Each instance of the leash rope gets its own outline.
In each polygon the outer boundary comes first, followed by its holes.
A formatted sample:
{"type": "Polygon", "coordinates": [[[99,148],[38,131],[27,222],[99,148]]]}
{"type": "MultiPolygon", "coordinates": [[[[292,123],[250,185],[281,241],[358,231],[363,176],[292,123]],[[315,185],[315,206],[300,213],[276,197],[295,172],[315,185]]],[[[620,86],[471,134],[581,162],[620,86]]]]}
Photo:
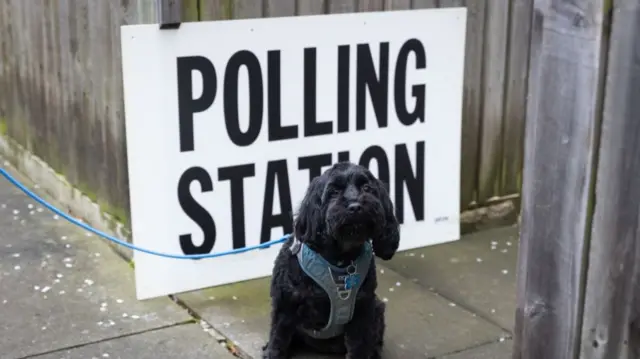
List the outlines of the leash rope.
{"type": "Polygon", "coordinates": [[[253,246],[216,253],[189,255],[180,255],[158,252],[148,249],[142,248],[121,240],[84,223],[71,216],[52,205],[33,192],[11,175],[4,169],[0,167],[0,174],[12,184],[19,189],[29,197],[37,202],[52,212],[65,219],[69,222],[109,241],[132,250],[160,257],[176,259],[181,259],[194,260],[219,257],[247,252],[259,249],[264,249],[276,244],[284,243],[291,235],[287,234],[279,239],[253,246]]]}

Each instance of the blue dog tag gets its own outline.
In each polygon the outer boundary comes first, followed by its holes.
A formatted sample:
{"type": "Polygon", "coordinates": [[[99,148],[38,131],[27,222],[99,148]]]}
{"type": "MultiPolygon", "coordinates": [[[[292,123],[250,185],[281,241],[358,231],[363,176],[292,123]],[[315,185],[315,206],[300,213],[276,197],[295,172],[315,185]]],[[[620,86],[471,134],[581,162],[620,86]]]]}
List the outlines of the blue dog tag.
{"type": "Polygon", "coordinates": [[[360,275],[358,274],[350,274],[345,280],[345,289],[348,290],[349,290],[357,286],[360,282],[360,275]]]}

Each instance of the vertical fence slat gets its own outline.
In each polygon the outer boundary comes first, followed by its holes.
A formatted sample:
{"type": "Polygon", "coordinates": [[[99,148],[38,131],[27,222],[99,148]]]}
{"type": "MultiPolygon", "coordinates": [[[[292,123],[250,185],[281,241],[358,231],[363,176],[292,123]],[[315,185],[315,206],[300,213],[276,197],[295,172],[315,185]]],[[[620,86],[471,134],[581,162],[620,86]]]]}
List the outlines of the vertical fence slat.
{"type": "Polygon", "coordinates": [[[328,4],[328,0],[297,0],[298,15],[309,15],[324,14],[328,4]]]}
{"type": "Polygon", "coordinates": [[[11,134],[14,139],[26,147],[24,132],[24,121],[20,121],[25,118],[24,110],[21,105],[25,85],[22,80],[25,68],[25,52],[24,48],[25,44],[24,39],[24,23],[22,6],[19,5],[19,0],[11,0],[11,4],[13,29],[13,38],[15,62],[15,69],[13,77],[13,81],[15,86],[12,97],[13,111],[12,118],[8,119],[10,128],[13,130],[11,134]]]}
{"type": "Polygon", "coordinates": [[[71,35],[72,28],[70,19],[72,14],[70,0],[59,0],[57,4],[56,15],[59,30],[56,44],[55,57],[59,58],[59,82],[57,83],[60,99],[60,118],[56,120],[58,123],[54,141],[58,144],[58,155],[61,163],[59,169],[70,181],[73,177],[69,173],[69,169],[71,162],[71,154],[70,150],[72,142],[71,135],[71,121],[73,105],[72,101],[74,89],[71,85],[71,77],[74,73],[72,57],[73,55],[70,47],[71,41],[71,35]]]}
{"type": "Polygon", "coordinates": [[[35,62],[34,55],[36,44],[34,38],[33,16],[31,7],[27,8],[25,7],[22,12],[24,21],[23,35],[25,60],[24,64],[25,70],[22,80],[24,85],[24,91],[20,100],[20,104],[25,108],[25,116],[23,122],[23,134],[27,150],[33,151],[34,137],[33,131],[37,131],[36,126],[35,119],[33,115],[35,111],[30,100],[35,86],[33,79],[35,70],[35,62]]]}
{"type": "Polygon", "coordinates": [[[412,0],[411,7],[411,8],[416,9],[433,8],[437,8],[438,4],[436,0],[412,0]]]}
{"type": "Polygon", "coordinates": [[[92,27],[89,19],[90,3],[80,1],[78,5],[78,26],[77,30],[78,48],[77,66],[81,74],[76,79],[75,85],[78,90],[78,99],[79,111],[76,118],[77,134],[75,145],[72,149],[78,159],[77,168],[79,177],[76,183],[80,190],[87,194],[98,190],[95,164],[101,160],[93,158],[95,151],[93,147],[96,141],[94,129],[97,126],[93,110],[94,106],[92,96],[94,70],[95,66],[92,55],[92,27]]]}
{"type": "Polygon", "coordinates": [[[182,9],[182,14],[181,18],[182,22],[191,22],[199,20],[199,8],[200,4],[199,4],[201,0],[181,0],[182,4],[181,3],[182,9]]]}
{"type": "Polygon", "coordinates": [[[329,13],[349,13],[357,11],[357,0],[329,0],[329,13]]]}
{"type": "Polygon", "coordinates": [[[81,168],[84,178],[80,190],[89,196],[92,200],[97,201],[102,190],[100,182],[100,175],[103,159],[103,145],[101,133],[102,127],[101,121],[97,115],[97,102],[102,96],[102,88],[100,84],[99,73],[104,43],[100,37],[100,29],[103,17],[98,18],[94,15],[99,11],[97,8],[98,2],[87,2],[83,10],[86,15],[86,22],[84,23],[83,42],[84,53],[80,63],[80,67],[85,67],[83,81],[80,85],[83,93],[84,108],[81,121],[82,125],[81,140],[85,147],[83,152],[77,154],[82,160],[81,168]]]}
{"type": "MultiPolygon", "coordinates": [[[[81,20],[82,16],[80,3],[73,0],[69,0],[67,3],[69,7],[69,29],[68,50],[71,55],[69,59],[69,79],[66,85],[71,89],[70,98],[70,115],[67,120],[69,128],[67,135],[68,164],[65,173],[70,182],[75,184],[79,183],[80,174],[79,171],[80,164],[76,154],[78,150],[82,151],[84,147],[80,142],[81,137],[80,124],[83,119],[82,91],[78,84],[82,82],[85,70],[81,67],[82,55],[81,49],[82,45],[82,36],[83,30],[81,20]]],[[[65,141],[64,134],[61,134],[59,141],[65,141]]]]}
{"type": "Polygon", "coordinates": [[[386,0],[385,3],[385,9],[388,10],[406,10],[411,8],[411,0],[386,0]]]}
{"type": "Polygon", "coordinates": [[[640,188],[637,180],[640,175],[640,104],[640,36],[640,4],[636,1],[621,1],[615,3],[614,21],[611,34],[601,131],[595,190],[595,204],[591,234],[589,267],[587,277],[582,333],[581,358],[598,359],[638,358],[638,318],[638,298],[634,298],[634,284],[634,275],[640,267],[638,252],[640,248],[640,222],[639,218],[640,188]],[[627,353],[627,339],[632,353],[627,353]]]}
{"type": "Polygon", "coordinates": [[[7,103],[8,110],[10,115],[6,118],[8,135],[15,140],[19,140],[19,126],[17,122],[20,115],[19,110],[19,94],[21,90],[20,79],[19,75],[21,70],[19,64],[22,63],[21,47],[19,41],[19,31],[21,22],[16,4],[16,0],[10,0],[6,2],[9,10],[8,20],[11,24],[10,33],[2,36],[7,36],[10,42],[11,60],[11,71],[8,76],[8,80],[9,86],[12,91],[8,92],[7,103]]]}
{"type": "Polygon", "coordinates": [[[51,44],[55,31],[50,20],[49,12],[53,2],[42,2],[38,22],[40,23],[38,35],[41,39],[39,59],[40,72],[38,76],[40,76],[39,83],[40,83],[39,94],[39,101],[42,132],[37,141],[43,144],[49,153],[47,160],[55,169],[57,160],[57,148],[52,140],[53,125],[55,112],[54,111],[52,98],[50,90],[51,77],[50,79],[51,69],[54,64],[51,54],[51,44]]]}
{"type": "Polygon", "coordinates": [[[0,98],[0,136],[4,135],[7,128],[6,118],[8,113],[6,100],[8,92],[7,84],[8,72],[10,67],[9,44],[9,36],[8,36],[10,24],[8,19],[8,1],[2,1],[0,4],[0,33],[4,35],[0,39],[0,98]]]}
{"type": "Polygon", "coordinates": [[[264,0],[264,17],[271,17],[292,16],[296,14],[296,0],[264,0]]]}
{"type": "Polygon", "coordinates": [[[234,0],[234,5],[233,14],[235,19],[254,18],[259,18],[263,16],[264,2],[266,0],[234,0]]]}
{"type": "Polygon", "coordinates": [[[157,3],[158,0],[130,0],[130,2],[126,8],[126,13],[125,17],[127,20],[127,24],[140,24],[157,23],[160,16],[160,10],[157,3]]]}
{"type": "Polygon", "coordinates": [[[502,147],[502,134],[504,99],[504,89],[509,7],[504,2],[488,0],[487,7],[485,34],[483,79],[484,91],[481,135],[478,190],[478,202],[483,203],[498,194],[499,176],[501,167],[502,147]]]}
{"type": "Polygon", "coordinates": [[[586,0],[579,2],[568,0],[535,0],[532,33],[528,93],[522,210],[518,267],[518,287],[514,350],[513,359],[576,358],[579,353],[580,326],[586,249],[589,241],[589,224],[593,209],[592,193],[593,173],[598,143],[601,64],[603,0],[586,0]]]}
{"type": "Polygon", "coordinates": [[[109,76],[107,101],[105,105],[106,138],[108,151],[106,160],[111,174],[104,177],[110,178],[108,189],[109,193],[106,199],[113,205],[110,209],[112,215],[123,223],[127,222],[129,206],[126,146],[124,126],[124,108],[122,81],[121,49],[120,32],[119,26],[125,22],[126,9],[110,3],[110,14],[108,25],[110,34],[107,41],[109,47],[110,59],[106,71],[112,75],[109,76]],[[121,208],[117,212],[111,208],[121,208]]]}
{"type": "MultiPolygon", "coordinates": [[[[440,0],[439,2],[439,6],[440,8],[457,7],[461,7],[466,5],[465,2],[467,1],[463,0],[440,0]]],[[[478,1],[476,0],[469,0],[472,1],[478,1]]]]}
{"type": "Polygon", "coordinates": [[[57,52],[58,48],[59,31],[58,16],[58,0],[46,2],[45,12],[47,26],[43,30],[43,36],[47,36],[47,44],[45,51],[47,58],[44,62],[48,65],[45,84],[45,100],[48,128],[46,140],[53,154],[50,158],[52,162],[51,165],[53,168],[60,169],[62,165],[59,155],[60,151],[58,142],[56,141],[60,117],[62,119],[60,90],[58,90],[59,83],[60,59],[57,52]]]}
{"type": "Polygon", "coordinates": [[[233,0],[200,0],[200,12],[199,16],[201,21],[220,20],[233,18],[233,0]]]}
{"type": "Polygon", "coordinates": [[[486,16],[486,5],[488,0],[474,0],[467,3],[467,27],[465,57],[464,82],[463,112],[461,158],[461,208],[465,209],[476,200],[476,194],[478,179],[480,133],[481,127],[483,91],[483,80],[482,76],[485,20],[486,16]]]}
{"type": "Polygon", "coordinates": [[[519,193],[521,184],[522,163],[526,100],[526,89],[528,73],[529,44],[531,25],[532,8],[533,0],[513,0],[511,10],[509,32],[509,46],[506,89],[505,96],[504,131],[504,139],[502,153],[502,163],[500,195],[519,193]]]}
{"type": "Polygon", "coordinates": [[[358,6],[357,10],[361,12],[374,11],[380,11],[384,10],[385,7],[384,0],[359,0],[357,4],[358,6]]]}

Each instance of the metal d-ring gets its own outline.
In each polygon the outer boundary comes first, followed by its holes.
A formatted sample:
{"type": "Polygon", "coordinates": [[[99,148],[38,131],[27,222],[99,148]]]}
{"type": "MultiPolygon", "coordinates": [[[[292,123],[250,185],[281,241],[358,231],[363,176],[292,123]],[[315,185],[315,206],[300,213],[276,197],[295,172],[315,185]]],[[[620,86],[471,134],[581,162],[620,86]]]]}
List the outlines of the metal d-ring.
{"type": "Polygon", "coordinates": [[[352,275],[356,274],[357,270],[357,268],[356,264],[352,262],[346,269],[347,273],[347,274],[352,275]]]}

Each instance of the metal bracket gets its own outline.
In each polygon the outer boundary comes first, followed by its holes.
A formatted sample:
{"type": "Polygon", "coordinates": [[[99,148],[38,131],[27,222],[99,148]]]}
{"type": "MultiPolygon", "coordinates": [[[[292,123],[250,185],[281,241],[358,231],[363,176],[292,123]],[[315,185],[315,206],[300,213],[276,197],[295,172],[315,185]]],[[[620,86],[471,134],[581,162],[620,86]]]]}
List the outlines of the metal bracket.
{"type": "Polygon", "coordinates": [[[171,29],[177,29],[180,27],[182,18],[182,0],[157,0],[158,16],[158,21],[160,25],[160,30],[171,29]]]}

